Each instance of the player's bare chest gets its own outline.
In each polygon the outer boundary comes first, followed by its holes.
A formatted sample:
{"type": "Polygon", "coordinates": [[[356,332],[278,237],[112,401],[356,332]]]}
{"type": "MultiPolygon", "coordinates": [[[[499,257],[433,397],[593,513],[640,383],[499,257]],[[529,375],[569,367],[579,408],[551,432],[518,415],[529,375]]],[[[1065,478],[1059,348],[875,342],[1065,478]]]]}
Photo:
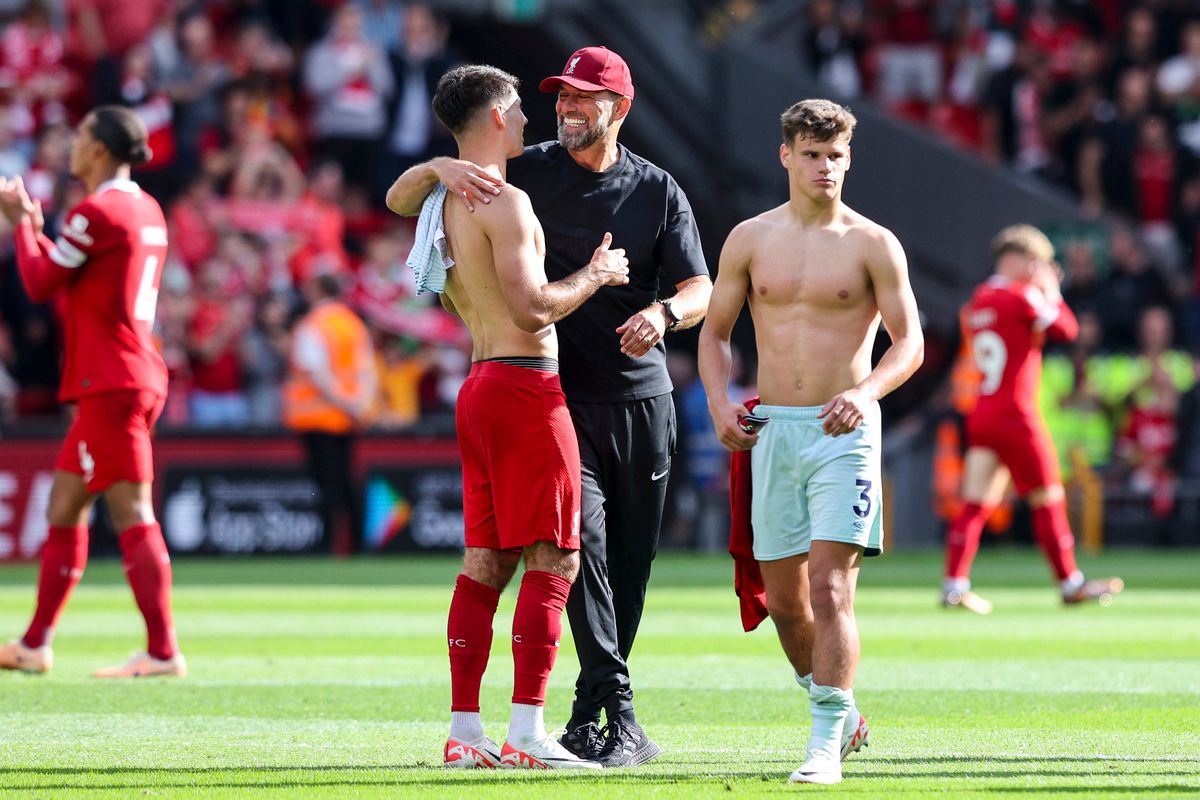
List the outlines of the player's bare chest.
{"type": "Polygon", "coordinates": [[[851,247],[837,247],[830,243],[805,241],[782,237],[762,243],[755,252],[750,265],[751,291],[754,301],[768,305],[801,303],[826,308],[850,308],[862,303],[869,291],[869,283],[866,270],[857,251],[851,247]]]}

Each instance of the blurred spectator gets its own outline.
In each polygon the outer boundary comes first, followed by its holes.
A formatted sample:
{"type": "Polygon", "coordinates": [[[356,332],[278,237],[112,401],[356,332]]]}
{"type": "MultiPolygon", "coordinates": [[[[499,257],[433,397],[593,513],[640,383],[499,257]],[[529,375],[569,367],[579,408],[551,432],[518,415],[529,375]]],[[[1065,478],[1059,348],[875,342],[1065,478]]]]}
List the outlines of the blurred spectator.
{"type": "Polygon", "coordinates": [[[1165,102],[1175,104],[1183,100],[1189,95],[1200,80],[1200,20],[1194,20],[1185,25],[1180,36],[1180,51],[1161,65],[1157,72],[1157,87],[1165,102]]]}
{"type": "Polygon", "coordinates": [[[1146,70],[1154,69],[1159,59],[1158,44],[1158,25],[1155,13],[1149,6],[1140,4],[1131,6],[1126,16],[1124,34],[1111,61],[1109,87],[1110,94],[1116,92],[1119,79],[1131,69],[1146,70]]]}
{"type": "Polygon", "coordinates": [[[863,82],[858,65],[867,45],[861,8],[856,5],[840,5],[834,0],[810,0],[805,9],[807,19],[803,34],[802,51],[813,74],[840,98],[853,98],[862,94],[863,82]]]}
{"type": "Polygon", "coordinates": [[[287,377],[290,351],[290,334],[288,328],[291,306],[288,296],[277,292],[265,292],[260,295],[254,325],[242,341],[241,354],[249,405],[249,424],[255,427],[266,428],[277,426],[282,418],[282,386],[287,377]]]}
{"type": "Polygon", "coordinates": [[[260,79],[270,81],[288,80],[295,61],[291,48],[277,39],[269,25],[259,17],[250,17],[239,23],[233,45],[233,49],[228,58],[228,64],[231,75],[239,79],[260,79]]]}
{"type": "Polygon", "coordinates": [[[13,177],[17,175],[22,175],[30,168],[26,152],[28,148],[22,147],[11,125],[12,111],[10,107],[0,104],[0,177],[13,177]]]}
{"type": "Polygon", "coordinates": [[[1129,393],[1124,406],[1124,420],[1116,451],[1121,471],[1129,487],[1151,499],[1151,509],[1157,518],[1167,518],[1173,507],[1175,476],[1169,464],[1176,440],[1176,412],[1178,404],[1180,384],[1189,385],[1195,379],[1191,359],[1178,351],[1172,351],[1173,330],[1169,310],[1158,307],[1146,309],[1140,320],[1138,369],[1142,374],[1129,393]]]}
{"type": "Polygon", "coordinates": [[[411,269],[406,266],[405,260],[412,243],[411,229],[406,226],[395,226],[388,230],[369,237],[366,241],[364,258],[357,270],[347,298],[350,305],[374,327],[385,331],[400,332],[403,324],[398,318],[420,307],[427,308],[431,305],[428,296],[417,300],[415,278],[411,269]]]}
{"type": "Polygon", "coordinates": [[[71,76],[64,64],[64,41],[58,32],[53,29],[49,9],[45,0],[29,0],[19,19],[4,26],[0,38],[0,91],[7,95],[11,104],[21,112],[13,117],[22,123],[14,133],[23,138],[31,138],[39,126],[65,123],[67,119],[63,102],[70,86],[71,76]]]}
{"type": "Polygon", "coordinates": [[[296,160],[283,145],[268,136],[267,131],[261,126],[253,125],[245,132],[229,187],[229,196],[234,198],[266,201],[289,204],[297,202],[306,190],[306,179],[296,160]]]}
{"type": "Polygon", "coordinates": [[[1179,398],[1177,417],[1177,436],[1170,463],[1171,467],[1181,479],[1200,480],[1200,351],[1193,351],[1192,355],[1193,373],[1196,383],[1179,398]]]}
{"type": "Polygon", "coordinates": [[[882,103],[895,107],[910,101],[936,102],[940,98],[942,82],[942,62],[932,14],[934,3],[930,0],[876,0],[871,17],[880,28],[879,65],[877,96],[882,103]]]}
{"type": "Polygon", "coordinates": [[[129,48],[145,40],[171,6],[167,0],[139,0],[131,3],[126,0],[67,0],[68,26],[68,47],[81,53],[85,63],[91,63],[106,55],[121,58],[129,48]]]}
{"type": "Polygon", "coordinates": [[[984,91],[984,108],[985,153],[993,160],[1011,164],[1021,172],[1035,172],[1044,168],[1052,161],[1044,137],[1044,99],[1050,88],[1052,80],[1046,56],[1024,42],[1018,44],[1013,62],[1008,67],[992,76],[984,91]]]}
{"type": "Polygon", "coordinates": [[[189,417],[192,424],[202,428],[243,428],[249,423],[249,405],[244,389],[239,343],[253,323],[252,301],[245,294],[243,284],[230,263],[217,255],[202,264],[197,277],[199,294],[188,334],[188,345],[191,385],[189,400],[189,417]]]}
{"type": "MultiPolygon", "coordinates": [[[[189,271],[172,256],[168,257],[162,273],[154,326],[155,336],[168,370],[168,391],[165,405],[159,423],[166,426],[180,427],[189,424],[190,412],[188,403],[192,385],[189,351],[189,330],[197,301],[192,293],[192,281],[189,271]]],[[[180,240],[169,238],[173,245],[180,240]]]]}
{"type": "Polygon", "coordinates": [[[1138,145],[1143,119],[1151,111],[1152,97],[1152,74],[1149,70],[1131,67],[1119,76],[1116,92],[1114,114],[1097,128],[1096,137],[1101,148],[1101,159],[1090,163],[1100,170],[1098,175],[1080,178],[1102,194],[1092,201],[1100,208],[1117,211],[1132,217],[1136,215],[1137,189],[1132,164],[1138,145]]]}
{"type": "Polygon", "coordinates": [[[934,108],[930,122],[946,138],[967,149],[980,151],[984,143],[983,121],[979,106],[987,77],[987,51],[989,38],[982,25],[981,13],[978,7],[964,3],[956,8],[946,49],[946,82],[943,103],[934,108]]]}
{"type": "Polygon", "coordinates": [[[1042,380],[1039,391],[1039,405],[1057,449],[1064,475],[1071,475],[1071,451],[1081,451],[1088,465],[1098,468],[1108,465],[1112,457],[1114,433],[1110,416],[1100,385],[1104,378],[1105,358],[1098,352],[1103,336],[1102,320],[1094,311],[1081,310],[1077,312],[1079,335],[1066,351],[1053,351],[1044,358],[1042,380]]]}
{"type": "Polygon", "coordinates": [[[1172,299],[1167,282],[1151,265],[1148,257],[1136,235],[1129,227],[1113,226],[1109,242],[1109,273],[1097,289],[1096,306],[1105,326],[1105,346],[1111,350],[1128,351],[1136,347],[1136,332],[1139,318],[1143,310],[1151,306],[1170,306],[1172,299]]]}
{"type": "Polygon", "coordinates": [[[347,182],[369,187],[376,164],[377,145],[386,130],[386,104],[393,91],[393,78],[385,55],[362,34],[362,14],[356,5],[347,4],[335,10],[327,36],[309,50],[304,69],[304,85],[313,98],[313,129],[317,139],[317,151],[322,158],[333,159],[341,163],[347,182]]]}
{"type": "Polygon", "coordinates": [[[1084,313],[1096,311],[1098,284],[1095,249],[1086,242],[1079,240],[1073,240],[1062,246],[1065,276],[1063,283],[1062,294],[1065,302],[1076,313],[1077,317],[1084,313]]]}
{"type": "Polygon", "coordinates": [[[363,29],[367,39],[378,48],[386,53],[399,52],[404,43],[404,28],[405,4],[397,0],[354,0],[363,19],[363,29]]]}
{"type": "Polygon", "coordinates": [[[1174,503],[1175,475],[1169,463],[1175,447],[1178,396],[1165,372],[1156,371],[1154,375],[1139,388],[1147,397],[1145,401],[1129,409],[1116,448],[1120,469],[1129,488],[1149,498],[1151,511],[1156,518],[1164,519],[1170,516],[1174,503]]]}
{"type": "Polygon", "coordinates": [[[309,472],[319,489],[324,528],[323,548],[345,556],[361,547],[361,510],[353,475],[353,447],[358,431],[366,424],[377,399],[377,378],[373,349],[367,328],[340,299],[340,281],[335,275],[325,272],[311,275],[301,286],[310,311],[294,326],[289,373],[283,396],[285,424],[300,436],[307,457],[309,472]]]}
{"type": "Polygon", "coordinates": [[[1182,315],[1184,340],[1190,349],[1200,348],[1200,173],[1190,175],[1183,181],[1180,189],[1176,225],[1184,255],[1184,262],[1181,277],[1186,286],[1182,315]]]}
{"type": "Polygon", "coordinates": [[[1086,34],[1081,24],[1066,13],[1065,4],[1054,0],[1031,0],[1022,38],[1044,56],[1054,79],[1063,79],[1071,73],[1072,52],[1077,44],[1086,34]]]}
{"type": "Polygon", "coordinates": [[[377,349],[376,366],[379,378],[378,406],[376,410],[376,423],[384,429],[391,430],[412,426],[418,421],[420,414],[420,386],[427,367],[427,362],[420,342],[412,337],[384,334],[377,349]]]}
{"type": "Polygon", "coordinates": [[[220,89],[229,78],[229,71],[217,52],[213,24],[203,13],[191,12],[182,18],[179,24],[180,59],[166,77],[166,88],[178,111],[177,131],[181,155],[188,170],[194,169],[199,162],[201,135],[206,128],[218,122],[221,116],[220,89]]]}
{"type": "Polygon", "coordinates": [[[428,367],[422,378],[420,389],[420,401],[423,412],[448,413],[453,411],[458,392],[470,368],[471,355],[469,338],[458,343],[434,342],[427,351],[428,367]]]}
{"type": "Polygon", "coordinates": [[[347,267],[348,260],[344,245],[345,217],[342,209],[345,199],[345,190],[342,167],[337,161],[324,161],[316,164],[311,170],[307,191],[294,210],[297,231],[301,236],[297,249],[292,255],[289,264],[295,285],[300,286],[309,276],[312,263],[317,258],[328,260],[335,272],[347,267]]]}
{"type": "Polygon", "coordinates": [[[192,179],[170,207],[167,216],[169,235],[173,254],[192,272],[216,251],[217,241],[216,225],[220,223],[215,190],[212,179],[209,175],[202,173],[192,179]]]}
{"type": "Polygon", "coordinates": [[[1140,225],[1143,239],[1153,260],[1165,271],[1172,273],[1178,269],[1182,258],[1181,248],[1176,236],[1175,221],[1175,205],[1181,171],[1180,164],[1181,159],[1175,148],[1167,121],[1163,117],[1151,114],[1142,119],[1139,130],[1138,144],[1134,152],[1132,163],[1133,183],[1136,189],[1135,216],[1140,225]]]}
{"type": "Polygon", "coordinates": [[[9,367],[9,374],[18,384],[16,395],[16,412],[21,415],[32,415],[53,414],[58,411],[59,355],[61,345],[53,315],[47,306],[28,308],[17,322],[12,338],[15,356],[9,367]]]}
{"type": "Polygon", "coordinates": [[[1099,43],[1087,38],[1074,39],[1069,54],[1068,74],[1055,82],[1045,99],[1045,138],[1052,155],[1052,166],[1046,176],[1079,193],[1079,166],[1081,151],[1088,136],[1094,134],[1099,124],[1099,115],[1103,112],[1105,99],[1103,80],[1104,52],[1099,43]]]}
{"type": "Polygon", "coordinates": [[[457,63],[457,59],[447,48],[449,29],[447,22],[425,4],[413,4],[408,7],[403,17],[404,31],[402,48],[389,54],[389,62],[396,89],[393,102],[389,104],[384,166],[376,175],[375,194],[381,198],[398,175],[410,166],[435,156],[456,153],[453,138],[432,112],[431,101],[438,79],[457,63]]]}

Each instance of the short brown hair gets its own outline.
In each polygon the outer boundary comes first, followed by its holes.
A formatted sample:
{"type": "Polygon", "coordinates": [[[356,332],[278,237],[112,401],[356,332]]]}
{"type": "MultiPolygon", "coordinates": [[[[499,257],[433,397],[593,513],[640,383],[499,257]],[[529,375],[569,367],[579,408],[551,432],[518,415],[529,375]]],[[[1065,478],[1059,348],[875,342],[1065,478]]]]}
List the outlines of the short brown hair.
{"type": "Polygon", "coordinates": [[[1003,228],[993,239],[991,245],[994,259],[998,260],[1007,253],[1017,253],[1049,261],[1054,258],[1054,248],[1049,238],[1041,231],[1033,226],[1025,224],[1018,224],[1003,228]]]}
{"type": "Polygon", "coordinates": [[[433,109],[438,118],[454,134],[459,134],[466,128],[478,111],[508,96],[510,90],[517,91],[520,81],[514,76],[495,67],[484,65],[465,65],[453,69],[444,74],[438,81],[432,103],[433,109]]]}
{"type": "Polygon", "coordinates": [[[808,138],[818,142],[826,142],[844,134],[848,139],[852,134],[857,121],[848,108],[826,99],[806,99],[796,103],[783,112],[780,119],[785,143],[790,145],[797,137],[808,138]]]}

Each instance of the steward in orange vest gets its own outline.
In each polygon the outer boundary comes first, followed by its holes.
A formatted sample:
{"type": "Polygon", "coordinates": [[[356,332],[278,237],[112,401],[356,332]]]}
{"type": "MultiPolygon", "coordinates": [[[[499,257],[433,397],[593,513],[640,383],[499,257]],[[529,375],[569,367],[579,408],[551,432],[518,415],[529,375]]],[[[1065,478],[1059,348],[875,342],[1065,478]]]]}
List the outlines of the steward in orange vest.
{"type": "Polygon", "coordinates": [[[296,431],[322,431],[330,433],[348,433],[365,423],[376,393],[375,356],[369,332],[356,314],[336,298],[336,280],[331,276],[318,276],[317,283],[325,283],[327,278],[334,281],[334,287],[321,286],[323,296],[295,326],[289,376],[283,390],[283,413],[285,426],[296,431]],[[334,289],[332,297],[324,290],[334,289]]]}

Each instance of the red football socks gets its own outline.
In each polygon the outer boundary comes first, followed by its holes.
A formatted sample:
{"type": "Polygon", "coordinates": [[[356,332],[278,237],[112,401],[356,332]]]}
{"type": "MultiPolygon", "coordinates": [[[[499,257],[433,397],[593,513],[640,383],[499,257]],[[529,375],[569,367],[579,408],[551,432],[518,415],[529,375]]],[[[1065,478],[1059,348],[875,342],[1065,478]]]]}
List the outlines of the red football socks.
{"type": "Polygon", "coordinates": [[[487,666],[493,635],[492,625],[500,597],[500,591],[460,574],[457,579],[448,617],[448,636],[452,691],[452,712],[479,712],[480,685],[487,666]]]}
{"type": "Polygon", "coordinates": [[[36,608],[30,625],[22,640],[26,647],[37,648],[50,643],[57,622],[70,597],[72,591],[82,577],[88,558],[88,530],[85,526],[75,527],[51,527],[42,549],[36,608]]]}
{"type": "Polygon", "coordinates": [[[962,509],[951,525],[947,535],[945,567],[944,575],[948,578],[965,578],[969,577],[971,567],[979,546],[983,528],[991,511],[977,503],[965,502],[962,509]]]}
{"type": "Polygon", "coordinates": [[[174,657],[177,649],[171,606],[172,571],[168,552],[158,522],[133,525],[119,534],[118,539],[122,552],[127,579],[146,624],[148,637],[147,653],[153,658],[164,660],[174,657]]]}
{"type": "Polygon", "coordinates": [[[1058,580],[1063,581],[1075,574],[1078,570],[1074,552],[1074,540],[1067,517],[1065,501],[1061,499],[1045,505],[1031,509],[1033,537],[1049,562],[1058,580]]]}
{"type": "Polygon", "coordinates": [[[563,577],[547,572],[526,570],[517,601],[512,630],[514,670],[514,685],[513,704],[544,705],[547,683],[557,655],[562,628],[562,615],[572,583],[563,577]]]}

